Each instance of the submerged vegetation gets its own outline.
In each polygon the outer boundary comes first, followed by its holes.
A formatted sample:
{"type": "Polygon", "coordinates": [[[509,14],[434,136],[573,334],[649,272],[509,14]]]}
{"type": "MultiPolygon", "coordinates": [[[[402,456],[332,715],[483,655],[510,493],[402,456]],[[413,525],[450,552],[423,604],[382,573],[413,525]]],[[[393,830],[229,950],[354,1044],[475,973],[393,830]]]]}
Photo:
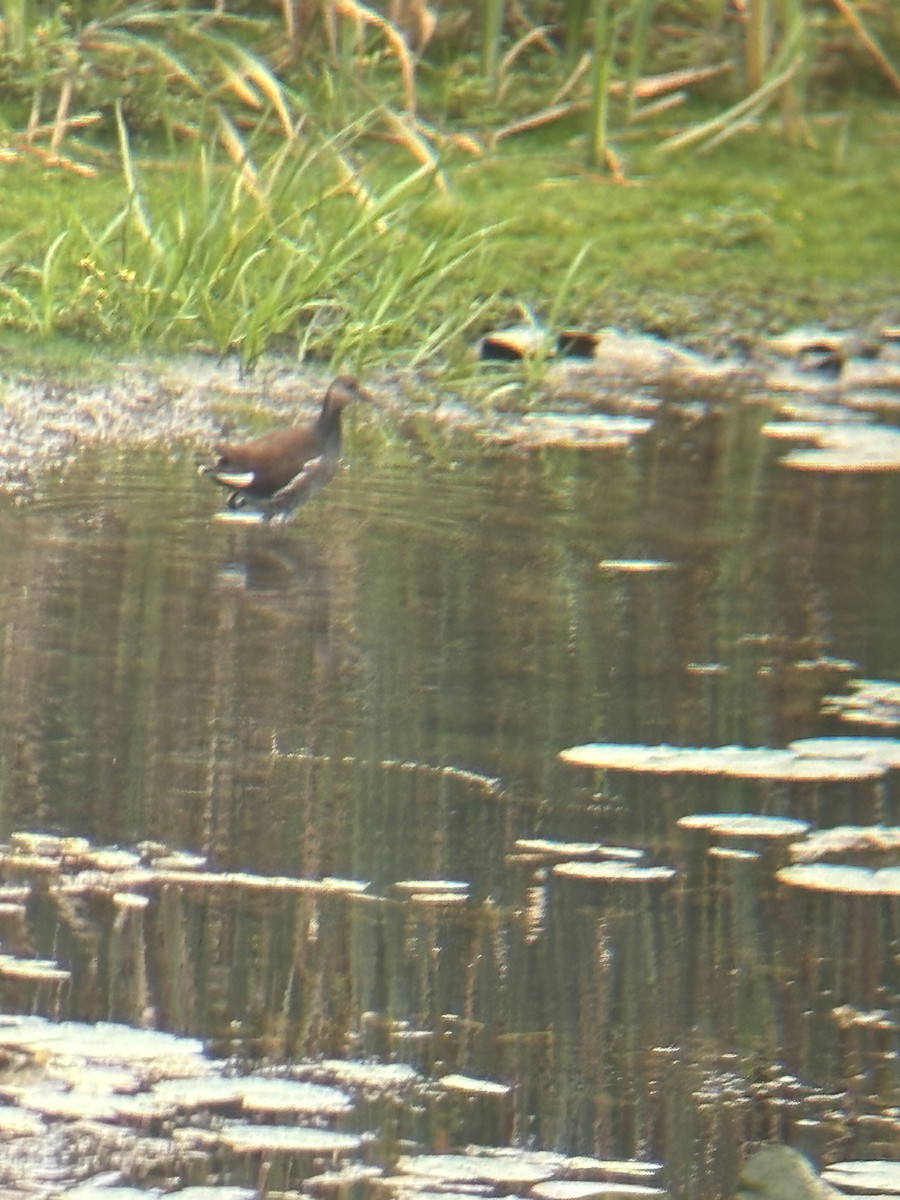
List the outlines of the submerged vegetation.
{"type": "Polygon", "coordinates": [[[0,160],[6,220],[0,234],[0,326],[47,338],[64,334],[99,345],[234,350],[249,367],[267,347],[362,365],[387,356],[413,363],[456,357],[487,324],[534,311],[569,321],[628,321],[682,336],[739,318],[746,330],[807,314],[823,320],[837,311],[894,317],[885,265],[900,239],[894,204],[898,171],[884,150],[898,139],[900,15],[888,0],[875,0],[863,11],[851,1],[748,0],[687,5],[659,0],[587,0],[437,5],[408,0],[372,7],[353,0],[234,5],[29,4],[7,0],[0,4],[0,160]]]}

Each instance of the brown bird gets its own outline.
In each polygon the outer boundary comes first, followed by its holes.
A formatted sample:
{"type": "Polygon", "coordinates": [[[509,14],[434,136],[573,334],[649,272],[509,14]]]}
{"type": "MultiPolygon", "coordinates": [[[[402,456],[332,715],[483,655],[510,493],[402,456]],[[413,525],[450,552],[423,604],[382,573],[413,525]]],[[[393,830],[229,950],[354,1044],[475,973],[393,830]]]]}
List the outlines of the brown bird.
{"type": "Polygon", "coordinates": [[[328,386],[318,418],[310,425],[279,428],[240,444],[223,443],[216,446],[217,462],[203,469],[214,481],[231,490],[226,504],[232,511],[250,505],[269,517],[277,515],[284,518],[334,477],[341,456],[341,412],[351,401],[369,398],[356,379],[349,376],[339,376],[328,386]]]}

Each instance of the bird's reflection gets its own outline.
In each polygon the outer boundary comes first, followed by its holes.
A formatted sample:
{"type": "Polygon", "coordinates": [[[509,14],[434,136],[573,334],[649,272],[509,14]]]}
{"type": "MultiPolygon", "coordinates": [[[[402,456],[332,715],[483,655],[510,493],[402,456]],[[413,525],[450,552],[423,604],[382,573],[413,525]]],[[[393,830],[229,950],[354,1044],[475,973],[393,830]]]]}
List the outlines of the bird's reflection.
{"type": "Polygon", "coordinates": [[[233,539],[230,549],[232,555],[218,570],[218,584],[221,589],[241,591],[250,599],[260,602],[270,601],[277,605],[302,596],[311,601],[326,595],[329,588],[329,572],[320,546],[284,533],[279,537],[274,530],[258,531],[266,536],[243,536],[233,539]]]}

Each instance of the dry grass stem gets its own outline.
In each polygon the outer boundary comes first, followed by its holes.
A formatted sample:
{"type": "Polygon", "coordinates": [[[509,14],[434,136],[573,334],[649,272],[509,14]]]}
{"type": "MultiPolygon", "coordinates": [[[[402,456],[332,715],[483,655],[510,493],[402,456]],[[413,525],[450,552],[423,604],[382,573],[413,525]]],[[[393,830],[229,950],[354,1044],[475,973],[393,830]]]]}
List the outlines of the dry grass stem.
{"type": "Polygon", "coordinates": [[[633,123],[653,118],[682,105],[688,101],[690,94],[685,91],[677,91],[661,97],[656,101],[633,111],[629,119],[633,123]]]}
{"type": "Polygon", "coordinates": [[[864,25],[851,0],[833,0],[834,4],[851,26],[859,39],[868,52],[879,66],[885,76],[896,90],[900,93],[900,76],[887,57],[875,39],[864,25]]]}
{"type": "Polygon", "coordinates": [[[51,155],[57,153],[65,135],[67,119],[72,99],[74,81],[72,73],[67,73],[64,78],[59,95],[50,146],[51,155]]]}
{"type": "Polygon", "coordinates": [[[802,58],[796,57],[788,67],[766,83],[754,93],[725,112],[710,120],[694,126],[665,140],[659,147],[661,152],[668,153],[688,147],[711,137],[716,136],[733,125],[738,125],[742,128],[747,128],[747,118],[758,114],[769,102],[794,76],[802,65],[802,58]]]}
{"type": "Polygon", "coordinates": [[[415,66],[404,34],[382,16],[357,0],[333,0],[335,10],[344,16],[359,23],[373,26],[381,31],[391,46],[401,71],[406,109],[410,116],[414,114],[416,106],[415,66]]]}
{"type": "Polygon", "coordinates": [[[251,161],[247,147],[234,125],[223,111],[218,112],[220,139],[232,163],[239,169],[242,182],[258,202],[263,203],[264,199],[259,183],[258,175],[251,161]]]}
{"type": "Polygon", "coordinates": [[[495,145],[503,139],[535,129],[562,119],[570,115],[587,111],[590,106],[588,101],[578,101],[565,104],[558,104],[542,110],[523,119],[509,124],[495,131],[490,140],[490,145],[495,145]]]}
{"type": "MultiPolygon", "coordinates": [[[[705,67],[680,70],[659,75],[640,78],[635,82],[633,92],[638,99],[650,99],[712,79],[728,73],[732,70],[732,64],[724,62],[705,67]]],[[[610,93],[617,96],[625,94],[626,86],[623,82],[615,81],[610,88],[610,93]]]]}
{"type": "Polygon", "coordinates": [[[592,58],[586,52],[580,59],[573,70],[551,99],[549,107],[561,104],[574,90],[590,68],[592,58]]]}
{"type": "Polygon", "coordinates": [[[394,140],[402,145],[416,161],[433,173],[434,182],[442,192],[446,193],[447,189],[446,181],[439,168],[438,161],[424,137],[409,123],[408,119],[389,108],[383,106],[381,113],[394,140]]]}

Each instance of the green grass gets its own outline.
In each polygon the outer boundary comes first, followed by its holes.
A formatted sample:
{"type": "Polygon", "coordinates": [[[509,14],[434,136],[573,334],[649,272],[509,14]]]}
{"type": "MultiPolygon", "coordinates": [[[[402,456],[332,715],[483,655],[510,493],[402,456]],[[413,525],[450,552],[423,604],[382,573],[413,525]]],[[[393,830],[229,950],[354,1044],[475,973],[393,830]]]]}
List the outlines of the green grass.
{"type": "Polygon", "coordinates": [[[47,21],[35,7],[0,1],[10,34],[0,52],[4,154],[0,158],[0,332],[47,344],[60,339],[121,353],[194,349],[237,355],[246,368],[271,349],[361,368],[378,363],[464,367],[480,332],[531,313],[552,323],[592,327],[613,323],[714,346],[801,321],[846,325],[899,317],[891,265],[898,260],[897,157],[900,117],[891,62],[897,26],[880,0],[872,14],[875,36],[789,0],[784,25],[751,70],[746,61],[750,31],[728,17],[720,0],[688,7],[649,0],[578,0],[567,6],[537,4],[546,24],[533,26],[495,0],[455,9],[455,20],[432,28],[418,57],[376,6],[358,9],[359,20],[313,21],[298,44],[284,45],[290,21],[252,4],[243,16],[182,5],[66,5],[47,21]],[[831,39],[839,35],[889,98],[862,103],[859,83],[839,88],[840,117],[817,123],[835,76],[831,39]],[[653,113],[659,83],[646,76],[691,67],[690,103],[653,113]],[[526,134],[538,111],[572,114],[526,134]],[[486,149],[475,159],[454,142],[453,130],[486,149]],[[698,81],[696,67],[713,70],[713,80],[698,81]]]}
{"type": "Polygon", "coordinates": [[[520,318],[523,309],[570,326],[618,324],[713,347],[802,322],[847,326],[900,318],[895,265],[900,259],[899,165],[900,107],[859,110],[817,130],[818,147],[794,147],[764,132],[742,135],[708,153],[669,157],[645,146],[624,147],[629,186],[577,169],[584,135],[573,128],[527,135],[478,160],[449,157],[442,165],[449,191],[439,194],[427,172],[411,172],[408,157],[384,150],[362,173],[373,203],[367,210],[336,185],[332,141],[296,152],[250,146],[257,182],[249,186],[241,166],[205,146],[188,158],[134,160],[123,138],[125,171],[110,167],[91,180],[21,162],[0,166],[4,202],[0,240],[0,327],[39,342],[62,338],[112,352],[198,347],[221,353],[235,349],[249,366],[266,347],[354,364],[460,362],[483,329],[520,318]]]}
{"type": "Polygon", "coordinates": [[[581,246],[591,242],[569,292],[564,321],[585,324],[626,324],[701,343],[738,338],[804,321],[854,325],[900,314],[895,265],[900,259],[900,207],[892,200],[900,183],[900,164],[895,153],[900,127],[899,107],[890,122],[865,109],[849,120],[849,138],[841,125],[823,127],[818,148],[792,147],[763,133],[746,135],[707,154],[670,158],[641,148],[625,155],[631,186],[617,186],[601,176],[572,171],[572,151],[548,153],[541,137],[496,158],[450,174],[454,204],[488,222],[506,221],[497,255],[497,282],[512,309],[520,301],[545,315],[556,284],[581,246]]]}

